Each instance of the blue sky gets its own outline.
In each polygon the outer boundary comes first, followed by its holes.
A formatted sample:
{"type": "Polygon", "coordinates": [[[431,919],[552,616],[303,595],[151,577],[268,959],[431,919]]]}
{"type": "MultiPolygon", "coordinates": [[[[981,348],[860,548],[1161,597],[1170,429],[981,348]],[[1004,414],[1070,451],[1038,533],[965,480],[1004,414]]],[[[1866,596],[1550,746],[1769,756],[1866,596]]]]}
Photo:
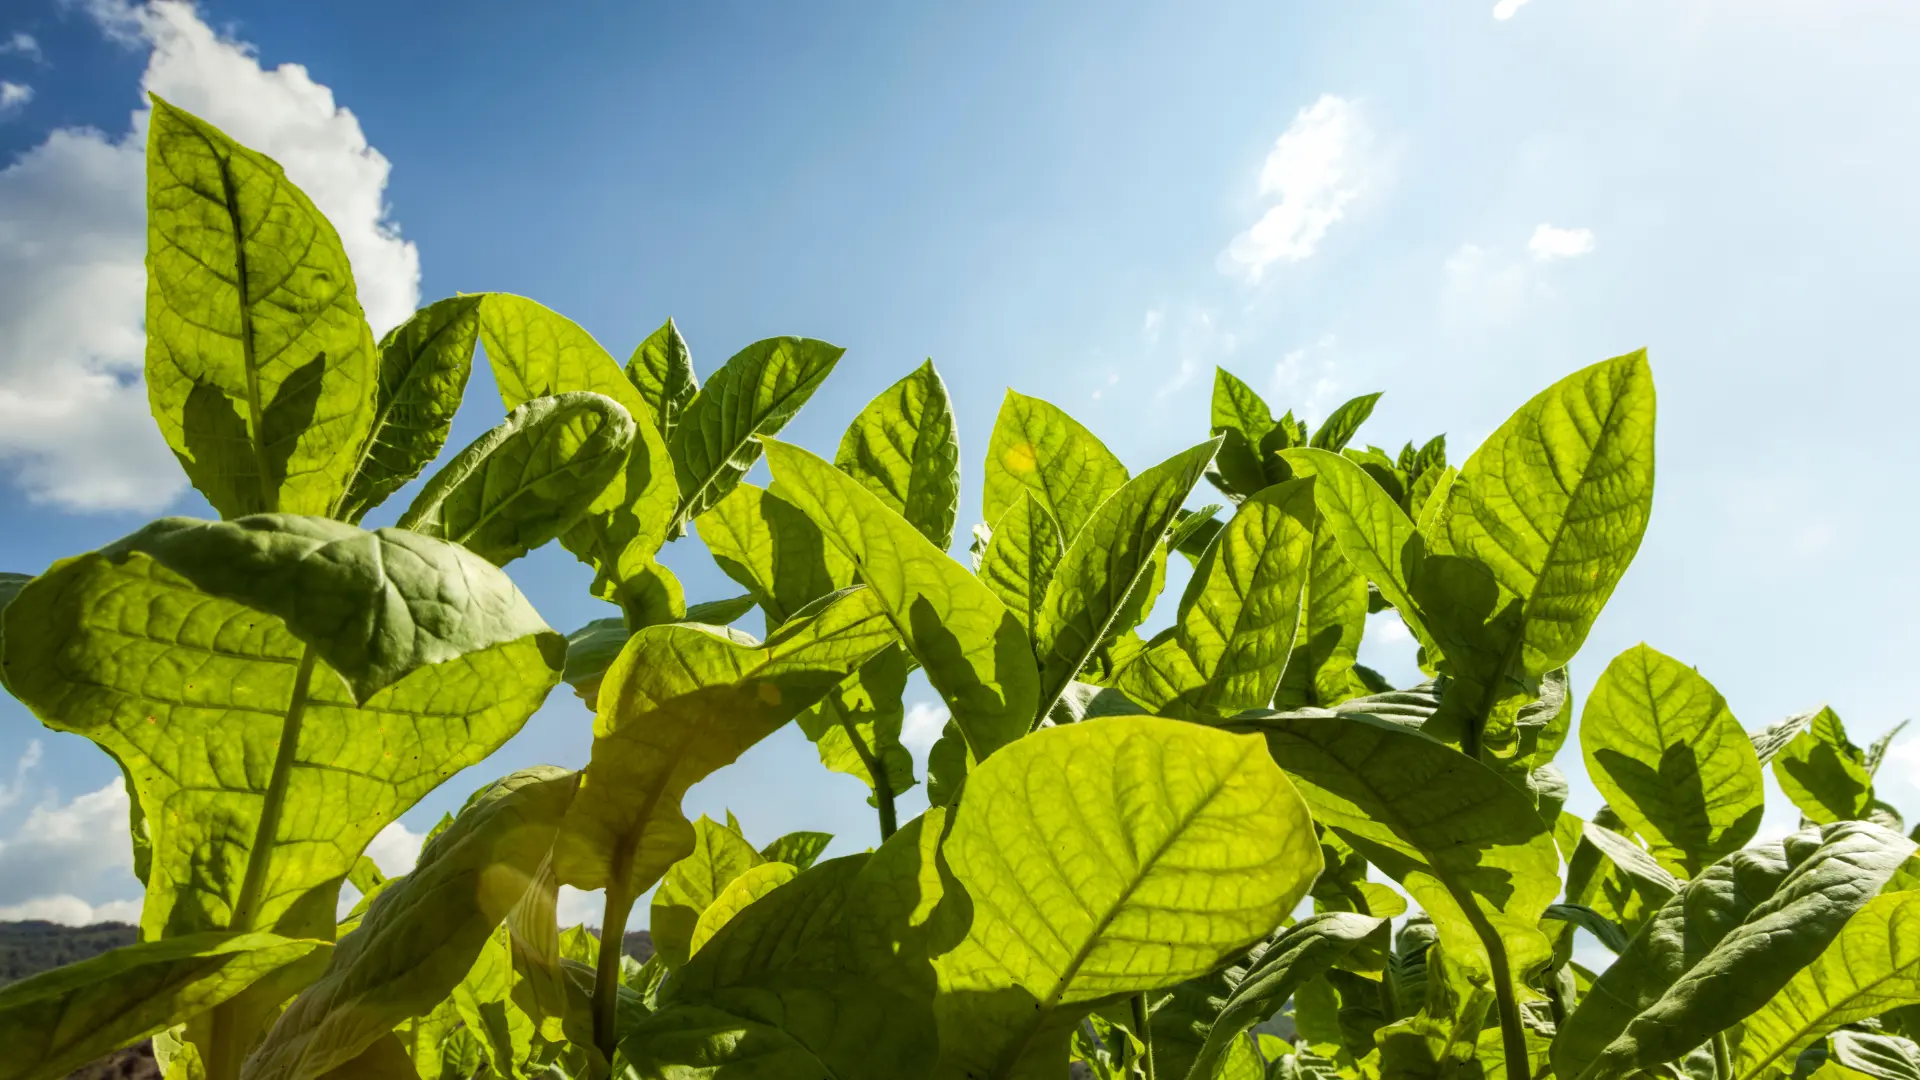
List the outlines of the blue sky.
{"type": "MultiPolygon", "coordinates": [[[[0,21],[0,569],[30,572],[123,535],[159,512],[207,515],[151,429],[139,383],[142,87],[201,113],[277,157],[341,227],[376,324],[455,291],[521,291],[576,317],[619,356],[670,314],[682,325],[703,375],[752,339],[796,332],[847,346],[843,364],[786,435],[825,452],[866,399],[931,355],[955,394],[967,484],[962,524],[977,518],[979,455],[1005,387],[1051,399],[1092,427],[1136,470],[1204,437],[1212,366],[1226,365],[1284,407],[1318,416],[1351,394],[1387,391],[1363,436],[1387,446],[1445,431],[1457,461],[1533,392],[1578,366],[1647,345],[1660,391],[1659,488],[1647,543],[1574,668],[1580,698],[1609,658],[1640,639],[1700,667],[1749,728],[1830,701],[1862,743],[1908,715],[1920,577],[1907,550],[1920,525],[1907,478],[1920,443],[1914,434],[1920,101],[1920,16],[1909,3],[1669,0],[1211,4],[746,5],[273,4],[20,0],[0,21]]],[[[138,893],[117,828],[125,806],[112,763],[82,739],[47,732],[8,699],[0,702],[0,915],[125,916],[138,893]]],[[[842,851],[867,846],[874,828],[857,782],[825,773],[791,728],[692,793],[690,810],[736,810],[756,840],[804,826],[842,833],[842,851]]],[[[505,748],[405,816],[415,835],[487,777],[536,761],[584,762],[590,718],[562,692],[505,748]]],[[[512,567],[549,622],[564,631],[605,613],[571,557],[549,548],[512,567]]],[[[734,594],[691,537],[668,554],[696,599],[734,594]]],[[[456,447],[497,421],[501,409],[481,366],[453,434],[456,447]]],[[[1920,813],[1920,750],[1908,742],[1883,774],[1886,793],[1920,813]]],[[[1411,646],[1377,625],[1370,658],[1408,682],[1411,646]]],[[[410,837],[398,829],[375,854],[404,862],[410,837]]],[[[1794,820],[1776,792],[1769,831],[1794,820]]],[[[919,731],[939,716],[922,686],[919,731]]],[[[1576,809],[1598,801],[1576,776],[1576,809]]]]}

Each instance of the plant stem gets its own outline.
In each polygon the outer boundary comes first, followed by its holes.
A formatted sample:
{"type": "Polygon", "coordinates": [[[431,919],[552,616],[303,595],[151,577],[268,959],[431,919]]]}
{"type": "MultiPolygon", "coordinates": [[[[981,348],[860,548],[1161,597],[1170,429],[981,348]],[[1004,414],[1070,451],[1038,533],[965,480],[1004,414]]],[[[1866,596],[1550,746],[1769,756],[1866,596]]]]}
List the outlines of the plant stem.
{"type": "Polygon", "coordinates": [[[830,704],[869,776],[879,819],[879,826],[882,843],[897,831],[897,821],[893,790],[883,762],[875,752],[869,749],[851,720],[844,701],[837,689],[832,692],[830,704]]]}
{"type": "Polygon", "coordinates": [[[1728,1042],[1725,1031],[1715,1033],[1711,1041],[1715,1070],[1715,1080],[1731,1080],[1733,1073],[1728,1042]]]}
{"type": "Polygon", "coordinates": [[[1144,1065],[1144,1075],[1147,1080],[1156,1080],[1150,1019],[1147,1001],[1144,994],[1136,994],[1131,998],[1131,1002],[1135,1033],[1142,1045],[1142,1058],[1144,1065]]]}
{"type": "Polygon", "coordinates": [[[622,871],[607,886],[597,962],[592,1008],[595,1043],[610,1068],[618,1040],[617,1011],[625,928],[635,899],[626,885],[625,859],[614,859],[614,865],[622,871]]]}

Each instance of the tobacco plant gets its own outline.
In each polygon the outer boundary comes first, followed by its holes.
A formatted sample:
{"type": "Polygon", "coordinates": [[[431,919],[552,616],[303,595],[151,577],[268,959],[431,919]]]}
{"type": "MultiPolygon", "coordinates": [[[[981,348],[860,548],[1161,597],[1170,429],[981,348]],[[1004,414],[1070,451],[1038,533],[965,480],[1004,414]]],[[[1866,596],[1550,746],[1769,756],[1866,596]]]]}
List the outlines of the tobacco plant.
{"type": "Polygon", "coordinates": [[[1595,363],[1535,395],[1457,468],[1438,437],[1394,454],[1349,446],[1379,395],[1356,398],[1313,430],[1220,371],[1206,439],[1137,474],[1053,404],[1009,392],[988,443],[971,564],[954,559],[960,456],[946,385],[929,362],[859,411],[831,460],[774,437],[839,362],[838,347],[791,336],[749,344],[699,384],[687,343],[670,320],[621,364],[581,327],[527,298],[481,293],[435,302],[376,343],[364,322],[338,236],[276,164],[157,99],[149,138],[148,387],[161,432],[221,521],[164,518],[103,549],[0,581],[0,675],[45,725],[94,739],[126,773],[136,868],[147,888],[138,944],[0,989],[0,1079],[56,1077],[100,1053],[152,1035],[168,1077],[259,1080],[358,1077],[1060,1078],[1072,1062],[1094,1077],[1912,1079],[1920,1070],[1920,878],[1915,842],[1873,786],[1888,740],[1861,751],[1827,708],[1747,731],[1704,675],[1642,644],[1606,664],[1580,714],[1581,763],[1608,803],[1588,821],[1569,813],[1560,759],[1576,712],[1567,671],[1645,534],[1654,484],[1655,389],[1643,352],[1595,363]],[[829,836],[800,830],[755,847],[738,821],[687,820],[687,790],[790,721],[872,794],[876,847],[821,861],[829,836]],[[592,713],[594,744],[584,769],[530,768],[486,785],[432,831],[412,871],[389,879],[363,852],[375,834],[448,777],[509,739],[563,678],[592,713]],[[564,637],[548,628],[501,567],[550,540],[578,556],[617,613],[564,637]],[[391,529],[357,524],[441,455],[479,343],[502,393],[504,421],[435,471],[391,529]],[[931,809],[903,823],[895,800],[920,779],[900,737],[905,686],[917,670],[952,715],[923,766],[931,809]],[[1423,682],[1397,689],[1356,661],[1369,612],[1390,609],[1414,637],[1423,682]],[[691,532],[745,593],[690,604],[658,553],[691,532]],[[1767,766],[1804,817],[1792,836],[1756,845],[1767,766]],[[561,884],[605,893],[600,934],[554,923],[561,884]],[[618,946],[648,893],[654,957],[636,964],[618,946]],[[1148,633],[1175,553],[1194,563],[1189,583],[1148,633]],[[1203,477],[1230,503],[1187,509],[1203,477]],[[1614,957],[1590,968],[1579,933],[1614,957]],[[772,485],[744,482],[764,456],[772,485]],[[342,885],[364,894],[342,919],[342,885]]]}

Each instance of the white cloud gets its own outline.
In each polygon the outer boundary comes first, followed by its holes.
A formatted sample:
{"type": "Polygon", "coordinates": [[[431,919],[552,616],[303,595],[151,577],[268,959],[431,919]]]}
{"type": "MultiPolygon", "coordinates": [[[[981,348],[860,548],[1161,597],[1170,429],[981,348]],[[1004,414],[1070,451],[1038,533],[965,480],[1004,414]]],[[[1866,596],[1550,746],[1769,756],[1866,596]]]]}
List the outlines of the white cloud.
{"type": "Polygon", "coordinates": [[[1155,308],[1146,312],[1143,319],[1142,334],[1150,346],[1158,343],[1165,316],[1165,308],[1155,308]]]}
{"type": "Polygon", "coordinates": [[[1120,375],[1117,373],[1109,373],[1106,381],[1103,386],[1094,390],[1091,395],[1093,399],[1097,400],[1101,398],[1106,390],[1111,388],[1116,385],[1120,380],[1120,375]]]}
{"type": "MultiPolygon", "coordinates": [[[[31,499],[68,508],[159,510],[183,490],[185,479],[151,422],[142,383],[145,234],[143,152],[149,111],[141,108],[120,137],[82,129],[58,130],[0,172],[0,280],[19,284],[0,292],[0,458],[31,499]]],[[[85,7],[112,39],[151,50],[141,87],[215,123],[235,138],[276,158],[335,225],[354,268],[360,298],[376,334],[401,321],[418,305],[418,250],[400,238],[383,201],[390,163],[368,144],[356,118],[298,64],[263,70],[249,45],[219,37],[187,3],[165,0],[139,6],[119,0],[96,0],[85,7]]]]}
{"type": "Polygon", "coordinates": [[[909,706],[902,723],[901,742],[919,760],[924,762],[931,748],[941,735],[951,714],[944,704],[937,702],[915,702],[909,706]]]}
{"type": "Polygon", "coordinates": [[[1504,21],[1512,18],[1530,0],[1497,0],[1492,9],[1493,19],[1504,21]]]}
{"type": "Polygon", "coordinates": [[[603,890],[583,891],[571,886],[561,885],[558,890],[556,905],[556,922],[562,929],[584,924],[596,928],[603,924],[604,896],[603,890]]]}
{"type": "Polygon", "coordinates": [[[16,31],[4,41],[0,41],[0,55],[17,55],[25,57],[36,62],[44,62],[44,56],[36,39],[30,34],[16,31]]]}
{"type": "Polygon", "coordinates": [[[116,922],[139,925],[142,905],[139,900],[117,900],[95,905],[70,894],[61,894],[32,899],[18,904],[0,905],[0,921],[40,920],[71,926],[87,926],[102,922],[116,922]]]}
{"type": "Polygon", "coordinates": [[[1336,336],[1327,333],[1309,345],[1290,350],[1276,363],[1268,382],[1267,397],[1277,412],[1292,411],[1297,417],[1317,425],[1336,404],[1335,398],[1342,385],[1335,374],[1332,350],[1337,343],[1336,336]]]}
{"type": "Polygon", "coordinates": [[[1889,747],[1884,761],[1876,779],[1891,778],[1907,788],[1920,791],[1920,736],[1911,735],[1889,747]]]}
{"type": "Polygon", "coordinates": [[[417,862],[426,835],[414,833],[401,822],[395,821],[381,830],[369,844],[365,852],[388,878],[410,873],[417,862]]]}
{"type": "Polygon", "coordinates": [[[0,785],[0,810],[5,810],[19,801],[24,792],[27,778],[39,765],[43,756],[43,747],[38,739],[30,740],[25,750],[17,761],[12,782],[0,785]]]}
{"type": "Polygon", "coordinates": [[[122,778],[92,792],[80,795],[65,805],[36,805],[11,837],[0,841],[0,905],[17,905],[33,902],[57,903],[61,897],[136,892],[139,884],[132,874],[132,847],[128,829],[129,801],[122,778]]]}
{"type": "Polygon", "coordinates": [[[1545,261],[1578,257],[1592,252],[1596,244],[1593,230],[1586,228],[1561,228],[1543,223],[1536,227],[1527,246],[1536,260],[1545,261]]]}
{"type": "Polygon", "coordinates": [[[24,108],[34,98],[34,92],[31,86],[0,79],[0,117],[7,116],[24,108]]]}
{"type": "Polygon", "coordinates": [[[1364,168],[1362,160],[1372,135],[1356,103],[1333,95],[1324,95],[1312,105],[1301,110],[1267,156],[1260,178],[1260,195],[1277,200],[1253,226],[1232,241],[1222,260],[1230,268],[1257,282],[1269,265],[1277,261],[1296,262],[1310,257],[1333,224],[1343,217],[1349,204],[1361,194],[1364,168]]]}

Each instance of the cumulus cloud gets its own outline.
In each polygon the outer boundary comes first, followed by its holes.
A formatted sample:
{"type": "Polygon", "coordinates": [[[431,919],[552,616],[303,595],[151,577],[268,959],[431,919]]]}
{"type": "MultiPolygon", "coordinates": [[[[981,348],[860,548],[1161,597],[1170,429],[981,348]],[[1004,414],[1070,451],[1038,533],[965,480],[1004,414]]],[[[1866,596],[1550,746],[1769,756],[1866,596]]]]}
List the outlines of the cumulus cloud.
{"type": "MultiPolygon", "coordinates": [[[[561,885],[558,890],[556,905],[556,923],[563,928],[584,925],[597,928],[603,923],[604,895],[603,890],[583,891],[571,886],[561,885]]],[[[629,930],[637,928],[630,924],[629,930]]]]}
{"type": "Polygon", "coordinates": [[[5,40],[0,42],[0,55],[16,55],[24,57],[35,62],[44,62],[44,57],[37,39],[28,33],[15,31],[5,40]]]}
{"type": "Polygon", "coordinates": [[[915,755],[916,759],[924,762],[931,748],[941,735],[950,716],[949,710],[940,702],[923,702],[910,703],[903,720],[900,743],[915,755]]]}
{"type": "Polygon", "coordinates": [[[396,821],[383,828],[370,843],[365,852],[388,878],[410,873],[414,868],[425,840],[425,835],[412,832],[403,823],[396,821]]]}
{"type": "Polygon", "coordinates": [[[1500,21],[1510,20],[1530,0],[1497,0],[1492,9],[1493,18],[1500,21]]]}
{"type": "MultiPolygon", "coordinates": [[[[19,284],[0,293],[0,461],[32,500],[80,510],[160,510],[185,488],[185,478],[152,425],[142,382],[144,283],[144,146],[150,111],[142,107],[121,136],[80,129],[57,130],[0,172],[0,279],[19,284]]],[[[220,36],[186,3],[163,0],[144,5],[98,0],[83,6],[111,39],[150,51],[141,88],[203,117],[277,160],[335,225],[354,269],[360,298],[377,335],[406,317],[418,304],[418,250],[401,238],[383,200],[390,163],[368,143],[356,118],[299,64],[263,69],[251,46],[220,36]]]]}
{"type": "Polygon", "coordinates": [[[87,926],[103,922],[116,922],[139,925],[142,903],[137,900],[117,900],[95,905],[70,894],[34,898],[18,904],[0,905],[0,921],[40,920],[71,926],[87,926]]]}
{"type": "Polygon", "coordinates": [[[50,911],[63,907],[70,913],[78,912],[76,897],[138,896],[139,884],[132,874],[132,847],[128,829],[129,800],[122,778],[64,804],[36,805],[10,837],[0,841],[0,910],[12,910],[38,904],[50,911]]]}
{"type": "Polygon", "coordinates": [[[1335,95],[1325,95],[1299,112],[1268,154],[1260,178],[1260,195],[1274,202],[1256,223],[1233,240],[1222,259],[1228,268],[1256,281],[1274,261],[1298,262],[1312,256],[1330,228],[1343,217],[1349,204],[1362,193],[1365,152],[1371,142],[1371,132],[1357,104],[1335,95]]]}
{"type": "Polygon", "coordinates": [[[0,118],[22,110],[34,98],[34,92],[31,86],[0,79],[0,118]]]}
{"type": "Polygon", "coordinates": [[[1528,249],[1536,260],[1545,261],[1578,257],[1591,253],[1596,245],[1593,230],[1586,228],[1561,228],[1543,223],[1536,227],[1528,243],[1528,249]]]}

